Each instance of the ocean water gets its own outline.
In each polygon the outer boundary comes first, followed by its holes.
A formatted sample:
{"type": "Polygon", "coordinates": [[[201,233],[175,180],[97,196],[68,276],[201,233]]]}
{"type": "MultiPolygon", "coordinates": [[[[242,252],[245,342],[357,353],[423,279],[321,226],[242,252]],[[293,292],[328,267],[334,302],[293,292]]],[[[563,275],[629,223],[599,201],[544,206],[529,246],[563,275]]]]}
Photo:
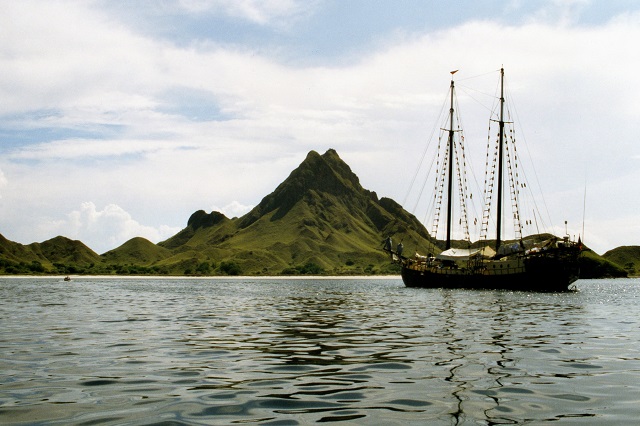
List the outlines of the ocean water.
{"type": "Polygon", "coordinates": [[[418,424],[450,425],[541,424],[637,424],[640,414],[640,279],[577,281],[578,293],[544,294],[492,291],[409,289],[398,278],[358,279],[152,279],[76,277],[68,284],[57,278],[0,278],[0,424],[120,425],[239,424],[288,425],[323,423],[399,425],[418,424]]]}

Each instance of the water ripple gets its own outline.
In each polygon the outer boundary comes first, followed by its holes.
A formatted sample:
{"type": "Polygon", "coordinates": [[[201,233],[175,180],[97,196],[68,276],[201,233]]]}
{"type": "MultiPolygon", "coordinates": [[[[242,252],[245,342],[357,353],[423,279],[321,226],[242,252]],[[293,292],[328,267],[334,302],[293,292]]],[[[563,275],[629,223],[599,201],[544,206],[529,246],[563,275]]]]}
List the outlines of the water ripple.
{"type": "Polygon", "coordinates": [[[269,425],[293,425],[313,423],[436,424],[512,424],[592,420],[600,424],[632,423],[640,414],[637,404],[640,386],[639,312],[640,284],[639,280],[579,282],[580,292],[569,294],[543,294],[407,289],[399,280],[161,279],[76,279],[72,288],[52,279],[0,279],[0,423],[8,424],[159,425],[255,423],[269,425]]]}

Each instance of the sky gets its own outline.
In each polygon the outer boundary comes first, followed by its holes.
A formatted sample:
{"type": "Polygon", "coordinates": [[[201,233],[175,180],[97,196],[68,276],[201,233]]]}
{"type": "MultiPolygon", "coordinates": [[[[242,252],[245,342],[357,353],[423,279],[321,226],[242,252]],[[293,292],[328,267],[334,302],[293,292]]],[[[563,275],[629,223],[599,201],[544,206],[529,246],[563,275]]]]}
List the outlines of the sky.
{"type": "Polygon", "coordinates": [[[473,171],[482,178],[488,119],[484,93],[493,93],[502,66],[522,130],[519,134],[535,167],[532,180],[540,185],[553,233],[579,236],[599,254],[621,245],[640,245],[640,48],[640,3],[633,0],[464,0],[453,2],[398,0],[149,0],[127,1],[91,0],[0,0],[0,235],[23,244],[45,241],[58,235],[80,240],[101,254],[138,235],[157,243],[185,228],[189,216],[197,210],[220,211],[229,217],[242,216],[279,185],[313,149],[321,154],[333,147],[359,178],[364,188],[406,204],[408,189],[443,105],[453,69],[470,158],[479,160],[473,171]]]}

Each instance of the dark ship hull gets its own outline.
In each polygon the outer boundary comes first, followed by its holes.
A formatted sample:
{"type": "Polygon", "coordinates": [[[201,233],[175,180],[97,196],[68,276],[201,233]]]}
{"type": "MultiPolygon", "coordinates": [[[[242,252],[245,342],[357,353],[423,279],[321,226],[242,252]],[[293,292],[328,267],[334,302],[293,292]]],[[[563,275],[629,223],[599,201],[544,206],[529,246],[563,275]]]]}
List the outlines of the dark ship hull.
{"type": "Polygon", "coordinates": [[[494,289],[517,291],[556,292],[563,292],[576,290],[572,284],[579,278],[579,268],[578,257],[580,251],[578,247],[570,247],[550,254],[530,256],[524,255],[514,259],[502,260],[477,261],[467,267],[453,266],[446,266],[439,262],[415,262],[408,259],[402,262],[402,277],[404,284],[408,287],[462,289],[494,289]]]}

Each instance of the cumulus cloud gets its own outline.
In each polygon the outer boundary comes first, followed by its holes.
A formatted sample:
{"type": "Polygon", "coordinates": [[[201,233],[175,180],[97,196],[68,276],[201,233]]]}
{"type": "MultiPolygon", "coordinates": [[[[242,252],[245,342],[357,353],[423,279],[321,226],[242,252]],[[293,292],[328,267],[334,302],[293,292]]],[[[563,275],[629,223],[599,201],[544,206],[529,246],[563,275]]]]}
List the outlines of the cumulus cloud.
{"type": "Polygon", "coordinates": [[[96,252],[102,253],[117,247],[133,237],[142,237],[156,243],[177,233],[181,229],[165,226],[156,227],[144,225],[133,219],[131,215],[119,206],[114,204],[107,205],[100,211],[93,202],[83,202],[79,208],[68,213],[66,219],[51,221],[42,225],[51,235],[59,234],[82,241],[96,252]]]}

